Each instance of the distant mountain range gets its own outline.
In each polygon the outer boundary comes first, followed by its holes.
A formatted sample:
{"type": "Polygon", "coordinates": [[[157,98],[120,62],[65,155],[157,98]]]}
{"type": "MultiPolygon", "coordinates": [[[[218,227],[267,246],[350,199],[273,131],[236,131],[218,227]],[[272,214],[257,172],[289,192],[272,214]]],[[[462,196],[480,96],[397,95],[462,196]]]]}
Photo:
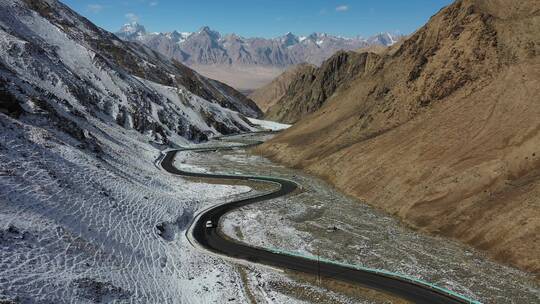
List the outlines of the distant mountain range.
{"type": "Polygon", "coordinates": [[[138,41],[155,50],[169,57],[191,66],[204,65],[228,65],[285,67],[307,62],[312,64],[319,65],[326,59],[339,50],[354,50],[374,45],[390,46],[402,37],[388,33],[383,33],[367,38],[358,37],[350,38],[335,36],[324,33],[314,33],[308,36],[298,36],[288,32],[283,36],[271,39],[259,38],[246,38],[233,34],[224,35],[205,26],[195,33],[180,32],[176,31],[164,33],[153,33],[147,32],[144,26],[135,22],[124,25],[116,34],[119,38],[129,41],[138,41]]]}

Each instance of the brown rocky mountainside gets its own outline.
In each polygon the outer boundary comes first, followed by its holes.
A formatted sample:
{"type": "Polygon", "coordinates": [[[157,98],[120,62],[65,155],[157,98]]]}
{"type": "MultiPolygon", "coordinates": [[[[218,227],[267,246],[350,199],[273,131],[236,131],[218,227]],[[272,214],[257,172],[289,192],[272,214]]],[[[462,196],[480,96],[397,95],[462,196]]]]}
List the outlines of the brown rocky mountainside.
{"type": "MultiPolygon", "coordinates": [[[[358,56],[353,76],[347,75],[338,64],[328,70],[327,79],[338,79],[337,89],[322,81],[322,86],[307,87],[301,94],[316,96],[324,106],[256,150],[286,164],[304,169],[322,177],[347,193],[399,217],[412,226],[425,231],[457,239],[488,252],[498,260],[540,275],[540,1],[464,0],[455,2],[432,17],[428,23],[397,47],[381,55],[365,53],[358,56]]],[[[289,96],[299,102],[305,100],[299,94],[289,96]]],[[[326,63],[335,61],[347,53],[341,53],[326,63]]],[[[290,105],[300,109],[306,105],[290,105]]]]}
{"type": "Polygon", "coordinates": [[[256,90],[248,96],[251,99],[256,103],[264,113],[284,96],[291,82],[299,75],[311,74],[317,68],[313,65],[305,63],[294,66],[288,69],[277,77],[270,83],[256,90]]]}
{"type": "MultiPolygon", "coordinates": [[[[273,102],[274,105],[269,110],[262,109],[266,114],[266,119],[288,123],[294,123],[311,113],[319,109],[329,98],[333,94],[340,88],[346,88],[351,81],[355,79],[361,74],[365,73],[371,62],[378,59],[386,54],[396,51],[403,42],[404,36],[392,46],[374,45],[362,48],[355,51],[342,51],[338,52],[323,63],[320,68],[303,69],[299,72],[289,74],[288,81],[289,86],[285,87],[285,91],[279,93],[281,97],[273,102]]],[[[262,88],[259,96],[252,95],[251,98],[255,97],[262,100],[263,96],[269,94],[262,88]]],[[[260,107],[261,102],[257,102],[260,107]]]]}
{"type": "Polygon", "coordinates": [[[296,78],[291,80],[288,88],[279,101],[266,112],[265,116],[267,119],[287,123],[294,123],[307,115],[319,109],[338,89],[347,87],[350,81],[367,72],[366,69],[374,59],[378,60],[380,57],[372,53],[359,53],[351,51],[340,51],[323,63],[320,68],[314,68],[302,71],[302,73],[297,74],[296,78]]]}

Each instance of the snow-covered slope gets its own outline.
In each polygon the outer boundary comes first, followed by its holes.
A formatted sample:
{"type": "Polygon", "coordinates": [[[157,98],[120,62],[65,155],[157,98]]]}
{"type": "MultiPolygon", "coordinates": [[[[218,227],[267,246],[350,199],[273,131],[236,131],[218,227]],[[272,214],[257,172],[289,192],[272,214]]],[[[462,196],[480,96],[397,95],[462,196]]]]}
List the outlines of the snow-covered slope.
{"type": "Polygon", "coordinates": [[[154,165],[164,144],[190,145],[192,141],[202,141],[211,136],[255,129],[244,115],[257,116],[258,109],[245,102],[234,90],[218,82],[207,79],[145,47],[121,41],[113,35],[98,28],[57,1],[15,0],[0,0],[0,303],[83,303],[120,302],[143,303],[207,303],[236,298],[238,303],[245,302],[238,275],[231,266],[195,251],[180,235],[198,209],[206,207],[204,202],[214,202],[251,190],[247,187],[210,185],[172,177],[154,165]]]}
{"type": "Polygon", "coordinates": [[[276,122],[264,120],[260,120],[252,118],[248,119],[254,124],[261,127],[262,128],[267,130],[278,131],[284,130],[290,127],[292,125],[286,124],[284,124],[276,122]]]}
{"type": "Polygon", "coordinates": [[[146,30],[144,26],[139,24],[136,22],[132,22],[124,25],[122,27],[116,34],[119,37],[123,39],[130,40],[137,39],[141,39],[147,34],[146,30]]]}
{"type": "Polygon", "coordinates": [[[148,133],[158,140],[179,136],[192,140],[203,140],[212,135],[250,130],[250,126],[242,114],[256,117],[260,115],[259,109],[249,100],[225,85],[203,77],[186,67],[142,46],[123,42],[111,34],[98,28],[55,0],[29,1],[3,0],[0,4],[0,81],[4,90],[25,104],[25,110],[45,111],[64,119],[73,116],[94,116],[127,128],[133,128],[142,133],[148,133]]]}
{"type": "Polygon", "coordinates": [[[99,145],[97,152],[79,148],[85,144],[52,127],[36,125],[46,120],[35,117],[22,117],[18,120],[0,113],[0,302],[15,303],[178,303],[218,303],[222,297],[239,299],[236,303],[243,302],[240,280],[233,267],[198,252],[180,236],[197,210],[206,207],[204,202],[217,202],[250,189],[243,186],[225,186],[204,184],[173,177],[153,165],[160,151],[145,141],[146,136],[135,131],[112,126],[90,117],[89,122],[103,131],[90,135],[99,145]]]}

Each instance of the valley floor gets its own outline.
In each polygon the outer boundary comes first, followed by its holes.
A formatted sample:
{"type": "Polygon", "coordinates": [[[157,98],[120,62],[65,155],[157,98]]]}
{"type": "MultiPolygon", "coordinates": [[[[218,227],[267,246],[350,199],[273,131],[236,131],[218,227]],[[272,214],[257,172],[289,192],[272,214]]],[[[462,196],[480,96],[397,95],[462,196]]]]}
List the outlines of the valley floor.
{"type": "Polygon", "coordinates": [[[221,81],[245,94],[246,96],[255,90],[271,82],[272,80],[285,71],[285,68],[269,67],[260,67],[256,66],[252,67],[248,66],[244,67],[240,66],[216,65],[195,65],[197,66],[190,66],[199,73],[207,77],[221,81]]]}
{"type": "MultiPolygon", "coordinates": [[[[383,295],[326,279],[318,286],[314,278],[249,264],[239,264],[199,251],[188,242],[185,233],[194,215],[208,206],[264,190],[258,185],[220,185],[218,181],[189,180],[170,175],[159,169],[155,162],[163,148],[144,143],[144,136],[132,132],[110,127],[108,138],[100,138],[104,151],[95,154],[84,152],[71,139],[58,134],[53,137],[42,129],[13,120],[0,120],[0,301],[20,303],[86,303],[105,302],[158,303],[314,303],[402,303],[383,295]]],[[[249,154],[244,150],[180,154],[175,164],[184,169],[217,172],[260,173],[292,178],[304,186],[303,192],[267,203],[253,205],[228,215],[221,227],[232,237],[259,246],[275,247],[312,255],[320,253],[323,257],[410,274],[489,303],[534,303],[540,298],[540,291],[530,276],[516,270],[496,264],[473,250],[448,241],[418,234],[403,227],[396,220],[344,196],[316,179],[249,154]],[[336,226],[337,231],[327,231],[328,226],[336,226]]]]}
{"type": "MultiPolygon", "coordinates": [[[[178,166],[186,170],[212,172],[279,176],[294,180],[303,186],[303,190],[295,195],[245,207],[228,215],[222,224],[222,228],[228,236],[255,246],[276,248],[311,256],[320,254],[323,258],[406,274],[441,286],[485,303],[531,303],[540,300],[540,290],[533,276],[515,269],[498,264],[474,249],[446,239],[429,236],[412,231],[391,217],[340,193],[322,181],[293,169],[289,169],[242,150],[212,153],[192,153],[186,158],[179,155],[178,166]]],[[[353,297],[355,301],[377,301],[361,292],[353,297]]],[[[328,285],[333,285],[332,280],[322,278],[328,285]]]]}

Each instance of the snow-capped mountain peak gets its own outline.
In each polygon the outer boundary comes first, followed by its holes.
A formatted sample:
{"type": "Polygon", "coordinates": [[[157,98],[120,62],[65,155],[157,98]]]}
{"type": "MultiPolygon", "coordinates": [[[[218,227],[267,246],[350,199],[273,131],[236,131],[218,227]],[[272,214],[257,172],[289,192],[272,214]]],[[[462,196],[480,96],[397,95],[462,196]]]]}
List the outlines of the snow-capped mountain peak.
{"type": "Polygon", "coordinates": [[[124,24],[121,28],[117,33],[117,37],[118,36],[123,39],[129,40],[134,39],[139,39],[145,35],[147,34],[146,30],[144,26],[136,22],[132,22],[130,23],[124,24]]]}
{"type": "Polygon", "coordinates": [[[386,32],[382,32],[367,39],[368,43],[373,44],[377,44],[390,46],[396,43],[399,39],[400,35],[397,35],[386,32]]]}
{"type": "Polygon", "coordinates": [[[132,34],[139,33],[144,34],[147,32],[146,31],[145,27],[137,22],[132,22],[130,23],[124,24],[120,30],[118,31],[120,32],[128,34],[132,34]]]}
{"type": "Polygon", "coordinates": [[[269,39],[261,38],[245,38],[233,33],[224,35],[204,25],[196,33],[180,33],[176,31],[159,35],[141,35],[140,25],[131,24],[122,28],[117,34],[122,39],[142,42],[151,48],[188,65],[253,65],[273,66],[282,67],[306,62],[318,65],[323,61],[339,50],[355,50],[375,44],[388,46],[394,44],[397,40],[396,36],[386,33],[379,34],[368,39],[358,37],[350,38],[332,35],[325,33],[313,33],[307,36],[298,36],[290,32],[278,37],[269,39]],[[132,33],[126,36],[126,32],[132,33]]]}
{"type": "Polygon", "coordinates": [[[289,47],[295,45],[299,43],[299,39],[297,36],[290,32],[289,32],[279,39],[281,42],[285,47],[289,47]]]}

